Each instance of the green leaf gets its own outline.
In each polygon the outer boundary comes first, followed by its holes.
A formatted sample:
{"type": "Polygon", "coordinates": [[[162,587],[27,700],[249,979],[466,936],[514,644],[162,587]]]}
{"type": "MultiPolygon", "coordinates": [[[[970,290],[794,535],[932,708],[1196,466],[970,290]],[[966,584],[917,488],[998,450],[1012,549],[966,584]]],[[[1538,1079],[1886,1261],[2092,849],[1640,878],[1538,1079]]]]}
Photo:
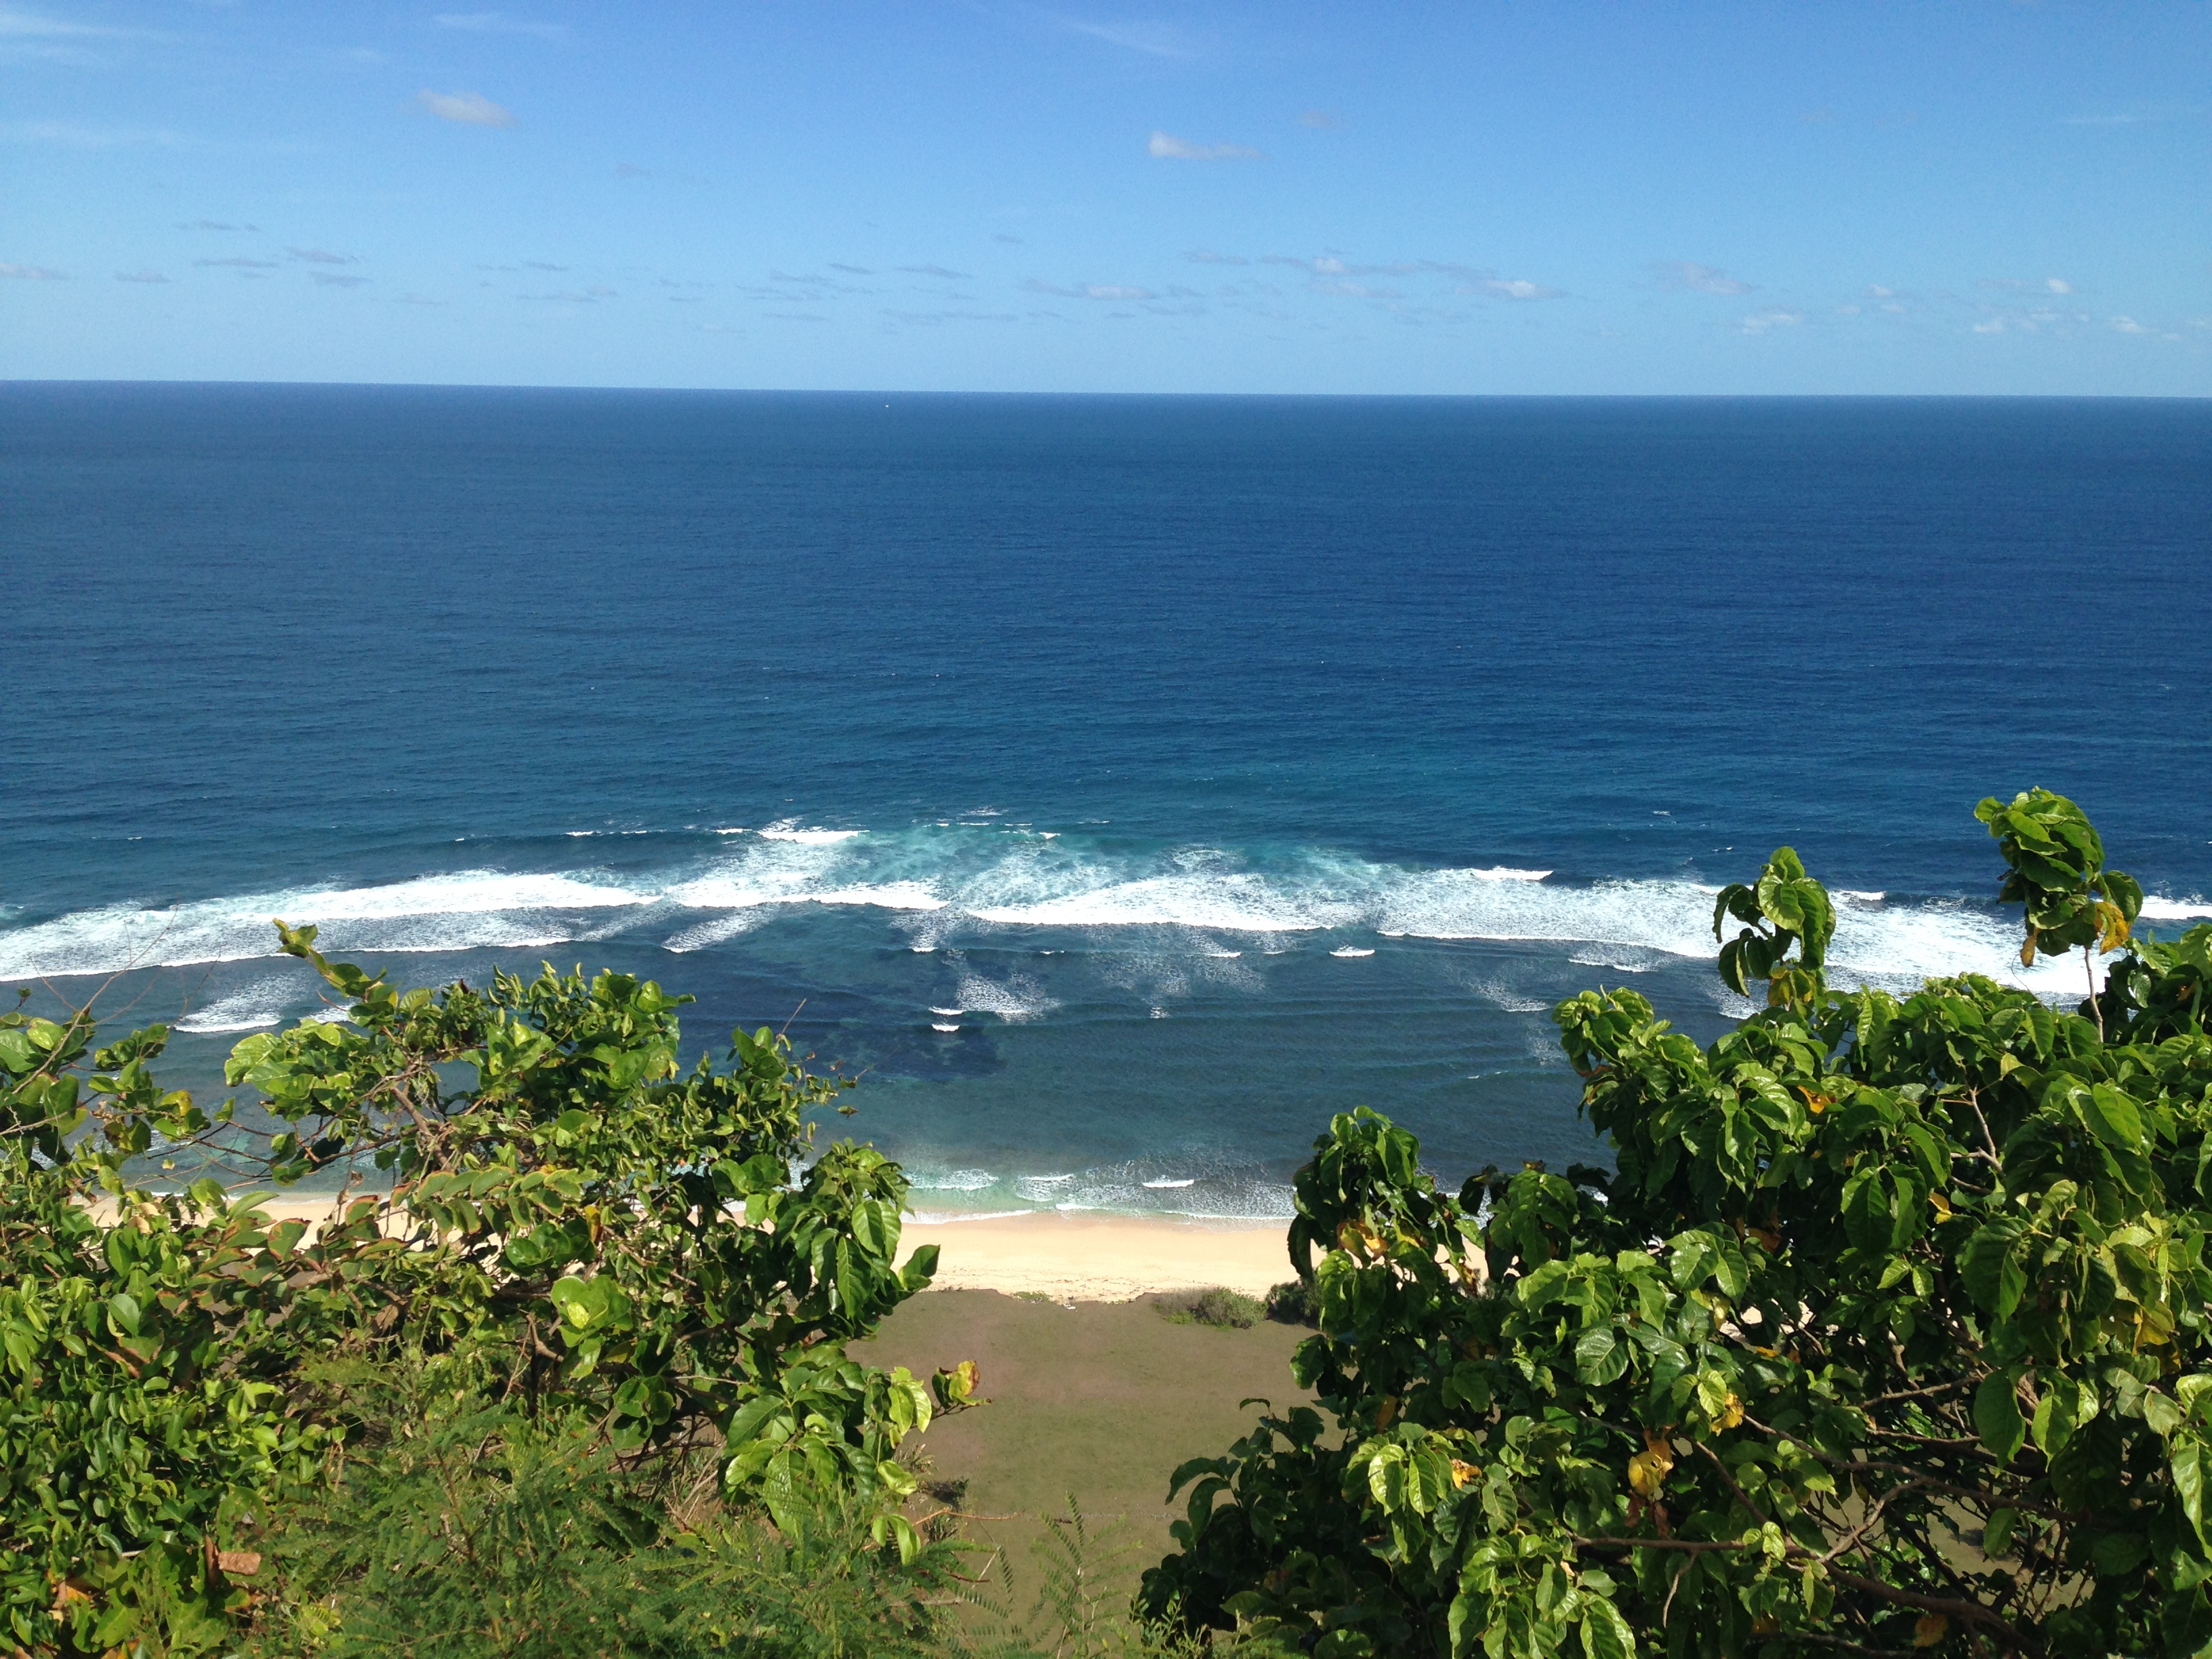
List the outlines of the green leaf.
{"type": "Polygon", "coordinates": [[[1615,1331],[1609,1328],[1601,1328],[1584,1333],[1574,1346],[1576,1369],[1583,1382],[1592,1387],[1604,1386],[1618,1379],[1626,1370],[1629,1358],[1629,1346],[1618,1340],[1615,1331]]]}
{"type": "Polygon", "coordinates": [[[2206,1500],[2208,1483],[2207,1447],[2192,1435],[2170,1443],[2169,1469],[2183,1511],[2201,1544],[2212,1547],[2212,1539],[2206,1535],[2206,1500]]]}
{"type": "Polygon", "coordinates": [[[2124,1091],[2100,1082],[2078,1097],[2083,1109],[2082,1115],[2092,1132],[2109,1145],[2129,1150],[2140,1149],[2143,1138],[2143,1126],[2138,1104],[2124,1091]]]}
{"type": "Polygon", "coordinates": [[[1994,1373],[1978,1386],[1972,1402],[1976,1431],[1984,1448],[2002,1464],[2008,1464],[2025,1443],[2028,1425],[2020,1409],[2016,1393],[2019,1372],[2008,1370],[1994,1373]]]}
{"type": "Polygon", "coordinates": [[[1588,1602],[1579,1629],[1584,1659],[1632,1659],[1637,1649],[1633,1633],[1624,1617],[1610,1601],[1595,1597],[1588,1602]]]}

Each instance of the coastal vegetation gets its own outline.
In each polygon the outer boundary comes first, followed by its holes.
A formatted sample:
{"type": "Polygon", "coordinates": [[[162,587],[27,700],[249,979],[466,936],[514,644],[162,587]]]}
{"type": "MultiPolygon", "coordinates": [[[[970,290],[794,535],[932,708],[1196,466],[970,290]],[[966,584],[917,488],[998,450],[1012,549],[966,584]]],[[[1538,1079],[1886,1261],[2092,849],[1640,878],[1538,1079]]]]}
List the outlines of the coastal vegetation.
{"type": "Polygon", "coordinates": [[[1717,897],[1721,975],[1765,1005],[1710,1046],[1674,1030],[1632,990],[1587,990],[1554,1011],[1605,1163],[1479,1173],[1454,1194],[1437,1187],[1412,1134],[1366,1108],[1335,1118],[1297,1176],[1289,1284],[1261,1303],[1219,1293],[1171,1304],[1209,1344],[1297,1340],[1284,1404],[1221,1452],[1148,1474],[1180,1501],[1171,1553],[1146,1573],[1133,1611],[1083,1510],[1046,1517],[1020,1572],[970,1537],[958,1470],[924,1468],[917,1438],[988,1393],[973,1363],[869,1364],[870,1338],[932,1279],[933,1250],[898,1263],[905,1177],[866,1146],[817,1143],[811,1123],[844,1089],[763,1029],[685,1068],[674,995],[623,975],[556,974],[407,991],[319,953],[312,928],[280,934],[331,989],[334,1016],[246,1037],[228,1067],[238,1099],[211,1109],[155,1080],[161,1027],[100,1043],[92,1015],[0,1018],[0,1646],[33,1656],[910,1654],[1720,1655],[2212,1652],[2212,1040],[2204,1025],[2212,927],[2165,942],[2136,930],[2142,900],[2073,802],[2038,790],[1980,806],[2027,925],[2022,957],[2082,952],[2090,994],[2075,1009],[1971,975],[1898,994],[1828,985],[1833,906],[1791,850],[1717,897]],[[362,1176],[322,1226],[270,1216],[268,1190],[362,1176]]]}
{"type": "Polygon", "coordinates": [[[1958,1653],[2196,1654],[2212,1650],[2212,1052],[2205,1025],[2212,927],[2166,943],[2133,934],[2142,898],[2073,802],[2035,790],[1978,810],[2008,866],[2001,896],[2025,907],[2023,954],[2120,951],[2096,994],[2069,1011],[1975,975],[1931,981],[1910,995],[1829,989],[1823,969],[1834,910],[1788,848],[1717,904],[1723,977],[1767,1005],[1710,1047],[1676,1031],[1632,990],[1588,990],[1554,1011],[1612,1166],[1480,1173],[1453,1195],[1422,1171],[1413,1137],[1367,1109],[1337,1117],[1300,1174],[1290,1249],[1319,1314],[1293,1369],[1319,1397],[1173,1476],[1188,1504],[1174,1553],[1146,1577],[1144,1606],[1192,1625],[1269,1633],[1317,1655],[1958,1653]]]}

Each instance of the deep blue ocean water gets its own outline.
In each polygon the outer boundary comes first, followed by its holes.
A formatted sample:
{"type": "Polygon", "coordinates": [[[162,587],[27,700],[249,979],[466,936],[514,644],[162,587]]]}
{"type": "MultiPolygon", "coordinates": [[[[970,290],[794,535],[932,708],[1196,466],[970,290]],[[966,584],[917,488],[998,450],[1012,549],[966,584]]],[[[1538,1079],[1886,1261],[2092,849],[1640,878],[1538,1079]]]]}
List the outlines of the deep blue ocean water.
{"type": "MultiPolygon", "coordinates": [[[[866,1075],[852,1127],[908,1160],[927,1208],[1075,1204],[1262,1214],[1329,1112],[1367,1102],[1415,1127],[1437,1170],[1590,1154],[1547,1009],[1584,984],[1632,983],[1701,1036],[1741,1011],[1711,972],[1711,891],[1786,841],[1845,899],[1836,957],[1846,975],[1902,987],[1932,971],[2008,971],[2017,927],[1991,902],[1999,866],[1972,804],[2038,783],[2079,798],[2170,929],[2212,902],[2212,404],[2114,401],[1303,399],[813,395],[260,386],[0,386],[0,546],[12,619],[10,741],[0,769],[0,979],[179,1025],[168,1074],[206,1088],[240,1033],[317,1007],[316,984],[273,950],[267,917],[318,921],[333,949],[419,982],[548,960],[623,967],[696,994],[689,1036],[786,1020],[805,1048],[866,1075]]],[[[2079,960],[2032,977],[2049,994],[2072,989],[2079,960]]]]}

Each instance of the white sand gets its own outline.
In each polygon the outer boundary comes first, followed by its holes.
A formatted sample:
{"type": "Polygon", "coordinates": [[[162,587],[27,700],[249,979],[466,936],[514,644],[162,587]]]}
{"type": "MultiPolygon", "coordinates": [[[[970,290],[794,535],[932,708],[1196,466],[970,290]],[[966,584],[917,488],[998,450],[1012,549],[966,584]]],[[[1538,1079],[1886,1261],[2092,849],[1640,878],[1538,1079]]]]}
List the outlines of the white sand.
{"type": "Polygon", "coordinates": [[[926,1243],[941,1250],[934,1287],[1042,1293],[1059,1300],[1120,1301],[1157,1291],[1224,1286],[1256,1296],[1292,1277],[1285,1244],[1287,1223],[1193,1223],[1171,1218],[1085,1212],[1041,1212],[1025,1215],[905,1223],[900,1259],[926,1243]]]}
{"type": "MultiPolygon", "coordinates": [[[[905,1221],[899,1257],[902,1264],[921,1244],[935,1244],[941,1253],[933,1287],[1042,1294],[1060,1301],[1122,1301],[1156,1292],[1223,1286],[1256,1296],[1292,1277],[1285,1244],[1287,1223],[1194,1222],[1164,1217],[1042,1211],[1024,1215],[905,1221]]],[[[334,1198],[291,1195],[264,1200],[260,1207],[275,1220],[296,1218],[310,1222],[310,1234],[333,1215],[334,1198]]],[[[112,1201],[103,1200],[94,1208],[103,1220],[112,1220],[112,1201]]]]}

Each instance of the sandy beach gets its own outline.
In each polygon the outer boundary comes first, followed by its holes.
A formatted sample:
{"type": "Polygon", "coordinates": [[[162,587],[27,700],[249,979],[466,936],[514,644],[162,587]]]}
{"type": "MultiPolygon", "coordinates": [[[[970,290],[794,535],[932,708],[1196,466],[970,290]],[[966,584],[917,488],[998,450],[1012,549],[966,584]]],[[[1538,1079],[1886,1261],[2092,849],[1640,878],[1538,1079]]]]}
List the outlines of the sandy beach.
{"type": "MultiPolygon", "coordinates": [[[[1192,1221],[1162,1216],[1041,1211],[1020,1215],[905,1220],[899,1259],[903,1263],[922,1245],[936,1245],[941,1253],[933,1287],[941,1290],[981,1290],[1044,1296],[1059,1302],[1122,1302],[1156,1293],[1221,1285],[1256,1296],[1292,1276],[1285,1251],[1285,1222],[1192,1221]]],[[[260,1207],[276,1220],[300,1218],[313,1228],[332,1217],[332,1197],[290,1195],[264,1200],[260,1207]]],[[[101,1201],[94,1212],[112,1220],[112,1203],[101,1201]]]]}
{"type": "Polygon", "coordinates": [[[907,1222],[902,1242],[902,1261],[923,1244],[935,1244],[940,1251],[935,1288],[1042,1294],[1060,1301],[1124,1301],[1156,1292],[1221,1285],[1256,1296],[1292,1276],[1285,1249],[1285,1223],[1198,1223],[1173,1218],[1048,1211],[1014,1216],[907,1222]]]}

